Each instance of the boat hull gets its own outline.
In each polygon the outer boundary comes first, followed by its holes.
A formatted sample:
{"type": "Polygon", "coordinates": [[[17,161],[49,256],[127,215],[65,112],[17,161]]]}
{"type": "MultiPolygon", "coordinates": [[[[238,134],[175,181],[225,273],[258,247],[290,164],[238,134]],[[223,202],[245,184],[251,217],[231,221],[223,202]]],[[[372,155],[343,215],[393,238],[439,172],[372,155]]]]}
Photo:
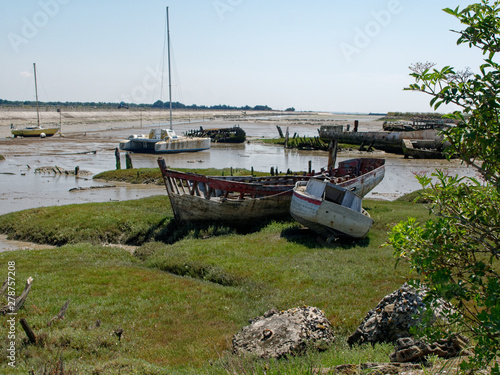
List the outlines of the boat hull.
{"type": "Polygon", "coordinates": [[[369,217],[359,212],[354,211],[341,205],[309,197],[305,194],[300,192],[294,191],[291,201],[290,210],[291,216],[297,221],[322,236],[327,237],[334,235],[344,235],[355,238],[362,238],[367,235],[373,224],[373,220],[369,217]]]}
{"type": "Polygon", "coordinates": [[[402,139],[407,138],[423,140],[442,141],[443,137],[439,133],[439,129],[429,129],[410,131],[374,131],[366,132],[340,131],[336,128],[331,126],[322,126],[319,133],[321,138],[326,140],[335,139],[339,142],[342,143],[371,146],[375,148],[389,152],[402,153],[402,139]]]}
{"type": "Polygon", "coordinates": [[[140,153],[167,154],[186,152],[196,152],[206,150],[210,148],[210,138],[190,138],[179,141],[160,141],[152,139],[145,139],[137,138],[135,139],[130,139],[122,141],[119,146],[121,150],[140,153]]]}
{"type": "Polygon", "coordinates": [[[169,191],[169,196],[173,210],[177,219],[183,222],[219,222],[239,227],[246,227],[255,222],[264,219],[277,219],[289,216],[289,208],[291,200],[291,195],[282,195],[240,200],[234,199],[224,199],[223,197],[213,198],[208,200],[187,194],[177,194],[169,191]]]}
{"type": "Polygon", "coordinates": [[[12,135],[15,137],[50,137],[56,134],[59,130],[59,128],[40,128],[36,127],[38,128],[33,128],[15,129],[11,130],[12,135]]]}
{"type": "Polygon", "coordinates": [[[443,159],[447,156],[442,152],[445,146],[442,142],[437,142],[425,140],[403,139],[402,145],[405,158],[411,157],[417,159],[443,159]]]}
{"type": "MultiPolygon", "coordinates": [[[[264,178],[246,177],[212,177],[169,170],[163,158],[159,158],[158,162],[175,217],[179,220],[185,222],[215,221],[227,223],[235,226],[248,225],[249,221],[264,220],[271,218],[289,218],[293,188],[298,181],[308,181],[312,176],[277,176],[264,178]]],[[[335,170],[336,174],[322,176],[318,178],[327,178],[332,180],[361,197],[365,195],[375,187],[384,177],[385,168],[383,159],[354,159],[341,163],[342,167],[335,170]],[[359,176],[355,177],[349,175],[349,171],[359,168],[360,164],[371,166],[359,176]]]]}

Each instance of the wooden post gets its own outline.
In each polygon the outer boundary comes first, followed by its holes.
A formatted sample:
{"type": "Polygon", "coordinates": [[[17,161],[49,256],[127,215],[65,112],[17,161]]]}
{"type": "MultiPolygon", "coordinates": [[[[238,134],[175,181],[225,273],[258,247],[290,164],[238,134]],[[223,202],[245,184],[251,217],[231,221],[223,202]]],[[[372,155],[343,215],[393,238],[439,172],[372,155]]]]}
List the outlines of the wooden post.
{"type": "Polygon", "coordinates": [[[274,176],[274,167],[271,167],[270,172],[271,176],[274,176]]]}
{"type": "Polygon", "coordinates": [[[337,153],[337,148],[338,142],[336,139],[332,139],[329,145],[328,152],[328,167],[327,165],[328,171],[334,170],[336,161],[337,153]]]}
{"type": "Polygon", "coordinates": [[[354,130],[353,130],[354,132],[358,132],[358,128],[359,122],[360,121],[356,120],[354,122],[354,130]]]}
{"type": "Polygon", "coordinates": [[[286,148],[288,147],[289,137],[289,127],[287,127],[286,131],[285,140],[284,147],[286,148]]]}
{"type": "Polygon", "coordinates": [[[49,321],[47,325],[50,326],[54,320],[59,320],[64,319],[64,315],[66,311],[68,308],[70,301],[70,299],[68,299],[64,305],[62,307],[59,312],[57,316],[55,316],[49,321]]]}
{"type": "Polygon", "coordinates": [[[312,170],[312,163],[311,159],[308,163],[308,173],[310,174],[312,170]]]}
{"type": "Polygon", "coordinates": [[[76,166],[75,169],[75,176],[78,176],[79,170],[79,166],[76,166]]]}
{"type": "Polygon", "coordinates": [[[133,169],[132,160],[129,152],[128,151],[125,155],[126,161],[126,169],[133,169]]]}
{"type": "Polygon", "coordinates": [[[29,326],[25,318],[21,318],[20,321],[20,323],[28,338],[31,344],[36,344],[36,337],[34,333],[30,327],[29,326]]]}
{"type": "Polygon", "coordinates": [[[254,169],[252,165],[251,170],[251,175],[253,178],[254,174],[254,169]]]}
{"type": "Polygon", "coordinates": [[[115,148],[115,152],[116,166],[116,170],[120,170],[121,168],[120,153],[119,148],[115,148]]]}
{"type": "Polygon", "coordinates": [[[280,126],[276,125],[280,138],[284,138],[284,136],[280,126]]]}

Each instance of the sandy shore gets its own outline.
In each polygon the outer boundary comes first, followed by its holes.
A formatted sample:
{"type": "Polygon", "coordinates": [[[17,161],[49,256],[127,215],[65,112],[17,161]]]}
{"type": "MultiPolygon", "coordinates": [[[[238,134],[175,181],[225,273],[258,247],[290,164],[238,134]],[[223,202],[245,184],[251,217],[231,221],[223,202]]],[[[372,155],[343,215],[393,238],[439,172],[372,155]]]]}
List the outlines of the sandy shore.
{"type": "MultiPolygon", "coordinates": [[[[208,111],[174,110],[172,116],[174,122],[222,123],[229,122],[247,123],[251,122],[258,123],[268,122],[285,127],[289,125],[313,125],[318,127],[324,124],[349,124],[353,125],[354,119],[358,119],[364,128],[381,127],[381,123],[377,116],[359,115],[343,115],[321,112],[293,112],[271,111],[230,111],[214,110],[208,111]]],[[[57,127],[61,124],[64,134],[88,131],[100,131],[112,128],[143,126],[159,123],[167,123],[169,119],[169,110],[100,110],[96,109],[76,110],[64,110],[60,113],[54,108],[42,108],[40,112],[40,120],[43,127],[57,127]]],[[[36,109],[0,108],[0,138],[11,137],[11,124],[15,127],[21,128],[28,125],[37,125],[36,109]]]]}

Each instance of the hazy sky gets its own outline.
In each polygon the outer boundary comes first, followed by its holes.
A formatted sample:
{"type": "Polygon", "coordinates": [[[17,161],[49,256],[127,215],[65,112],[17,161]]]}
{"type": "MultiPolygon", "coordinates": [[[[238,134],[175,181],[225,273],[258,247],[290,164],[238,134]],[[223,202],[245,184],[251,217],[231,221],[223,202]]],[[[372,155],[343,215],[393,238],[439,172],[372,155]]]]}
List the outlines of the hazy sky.
{"type": "Polygon", "coordinates": [[[0,0],[0,99],[17,100],[34,100],[33,63],[37,64],[40,101],[87,101],[152,103],[159,99],[168,102],[167,79],[161,94],[161,77],[165,27],[165,8],[169,5],[172,58],[173,100],[188,104],[208,105],[223,104],[238,106],[266,104],[275,109],[315,110],[341,112],[430,111],[429,97],[424,94],[403,91],[404,87],[412,83],[408,67],[412,63],[429,61],[462,69],[469,67],[476,71],[482,60],[482,54],[465,46],[456,46],[458,35],[449,29],[461,30],[462,26],[456,19],[441,10],[446,7],[467,6],[471,1],[455,0],[363,0],[353,1],[319,0],[306,1],[290,0],[147,0],[28,0],[16,1],[0,0]]]}

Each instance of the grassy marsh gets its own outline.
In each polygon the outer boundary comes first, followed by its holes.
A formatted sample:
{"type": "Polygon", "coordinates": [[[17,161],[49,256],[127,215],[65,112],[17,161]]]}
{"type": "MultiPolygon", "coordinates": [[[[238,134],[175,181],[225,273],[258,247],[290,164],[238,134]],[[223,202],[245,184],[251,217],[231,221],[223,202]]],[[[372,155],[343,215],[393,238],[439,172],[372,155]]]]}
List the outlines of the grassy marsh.
{"type": "MultiPolygon", "coordinates": [[[[389,227],[411,215],[425,221],[429,214],[423,205],[400,201],[392,202],[365,200],[364,205],[376,222],[367,238],[361,241],[340,240],[330,245],[319,244],[315,235],[291,220],[269,222],[254,231],[239,234],[231,228],[215,226],[180,227],[175,223],[166,195],[132,201],[75,205],[27,210],[0,216],[0,231],[15,238],[59,245],[56,249],[20,251],[0,253],[0,270],[6,276],[8,261],[15,261],[17,285],[19,292],[28,276],[33,276],[34,284],[27,302],[15,319],[26,318],[40,339],[36,345],[29,345],[19,325],[16,334],[17,368],[12,374],[47,373],[62,363],[67,374],[101,374],[134,373],[140,374],[191,373],[248,373],[311,373],[312,367],[330,367],[345,363],[386,362],[392,349],[389,345],[348,349],[346,340],[369,310],[383,297],[403,284],[408,270],[401,265],[396,269],[391,247],[384,246],[389,227]],[[305,304],[321,308],[333,325],[337,339],[333,349],[283,361],[265,361],[234,357],[228,352],[232,336],[248,323],[248,319],[261,315],[270,308],[287,309],[305,304]],[[70,303],[65,318],[48,327],[47,323],[59,310],[69,297],[70,303]],[[133,255],[119,248],[101,245],[108,243],[139,245],[133,255]],[[119,328],[125,330],[120,340],[114,332],[119,328]]],[[[5,340],[0,340],[0,351],[6,353],[5,340]]],[[[9,369],[3,357],[0,372],[9,369]]],[[[3,319],[1,329],[7,332],[7,322],[3,319]]]]}

